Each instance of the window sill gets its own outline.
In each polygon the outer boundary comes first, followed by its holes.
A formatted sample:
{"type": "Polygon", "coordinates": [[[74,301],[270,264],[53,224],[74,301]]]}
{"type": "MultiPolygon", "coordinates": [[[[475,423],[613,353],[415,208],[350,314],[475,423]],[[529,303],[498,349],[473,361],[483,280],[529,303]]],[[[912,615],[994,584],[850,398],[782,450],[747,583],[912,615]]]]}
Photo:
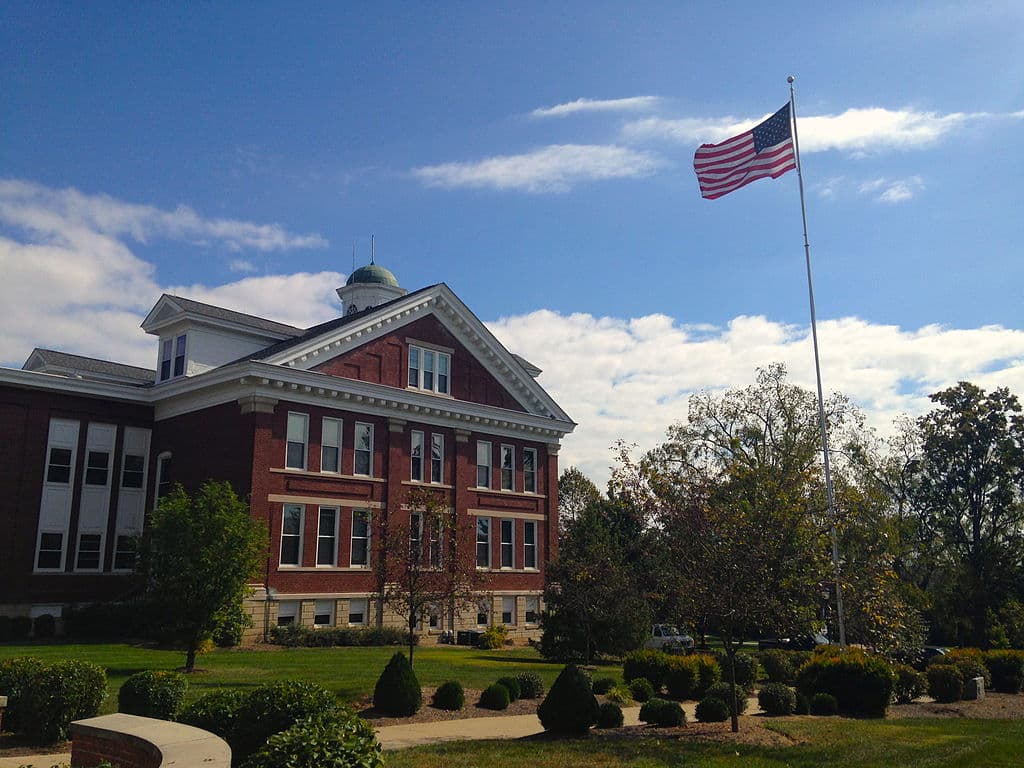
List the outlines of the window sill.
{"type": "Polygon", "coordinates": [[[333,572],[368,572],[371,566],[297,566],[279,565],[276,572],[280,573],[333,572]]]}
{"type": "Polygon", "coordinates": [[[384,478],[379,478],[368,475],[354,475],[326,472],[316,472],[287,468],[268,468],[270,473],[312,478],[316,479],[334,481],[361,481],[383,483],[388,481],[384,478]]]}
{"type": "Polygon", "coordinates": [[[448,400],[456,400],[451,394],[442,393],[432,390],[409,386],[405,386],[405,391],[427,395],[428,395],[448,400]]]}
{"type": "Polygon", "coordinates": [[[470,486],[465,490],[484,493],[488,493],[505,496],[511,496],[538,499],[545,499],[546,495],[533,492],[513,491],[477,486],[470,486]]]}
{"type": "Polygon", "coordinates": [[[400,483],[405,486],[420,487],[431,489],[430,488],[442,490],[451,490],[455,487],[449,484],[428,482],[427,481],[405,480],[400,483]]]}

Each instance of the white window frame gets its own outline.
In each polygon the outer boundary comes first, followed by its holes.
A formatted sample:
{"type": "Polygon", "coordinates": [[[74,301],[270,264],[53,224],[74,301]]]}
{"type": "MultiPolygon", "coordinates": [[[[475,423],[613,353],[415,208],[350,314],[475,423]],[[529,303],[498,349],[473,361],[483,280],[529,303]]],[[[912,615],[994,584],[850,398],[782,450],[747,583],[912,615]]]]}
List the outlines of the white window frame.
{"type": "Polygon", "coordinates": [[[476,487],[490,489],[493,481],[493,462],[492,443],[489,441],[477,440],[476,472],[477,476],[476,481],[476,487]],[[482,469],[486,471],[486,483],[482,485],[480,481],[482,469]],[[486,464],[481,464],[481,458],[486,458],[486,464]]]}
{"type": "Polygon", "coordinates": [[[430,473],[430,483],[444,484],[444,434],[432,433],[431,438],[430,473]],[[438,455],[435,459],[435,448],[438,455]]]}
{"type": "Polygon", "coordinates": [[[515,520],[510,518],[502,518],[499,523],[500,555],[500,568],[504,570],[509,570],[514,569],[515,565],[515,520]],[[509,563],[506,566],[506,552],[508,556],[509,563]],[[509,535],[507,541],[505,535],[507,530],[509,535]]]}
{"type": "Polygon", "coordinates": [[[366,422],[356,422],[354,429],[353,452],[353,474],[359,476],[374,477],[374,472],[373,462],[374,454],[374,425],[366,422]],[[359,472],[359,457],[361,453],[367,455],[367,472],[359,472]],[[365,429],[368,439],[368,448],[364,449],[360,447],[360,442],[359,437],[360,431],[365,429]]]}
{"type": "Polygon", "coordinates": [[[537,476],[537,458],[538,454],[536,448],[523,448],[523,491],[529,493],[537,493],[537,488],[536,480],[537,476]],[[532,470],[527,471],[526,456],[532,456],[532,470]]]}
{"type": "Polygon", "coordinates": [[[410,343],[407,358],[407,382],[409,388],[441,395],[450,395],[451,385],[451,353],[434,348],[410,343]],[[441,369],[444,368],[445,384],[441,385],[441,369]],[[431,361],[428,371],[427,360],[431,361]],[[413,357],[417,358],[414,365],[413,357]]]}
{"type": "Polygon", "coordinates": [[[76,486],[76,469],[81,423],[76,420],[50,418],[46,454],[46,466],[41,489],[37,536],[33,562],[33,572],[51,573],[64,572],[68,556],[70,520],[74,490],[76,486]],[[58,553],[57,564],[53,566],[40,567],[40,557],[45,553],[58,553]],[[69,463],[52,464],[54,449],[70,452],[69,463]],[[50,466],[67,469],[67,480],[50,480],[50,466]],[[58,549],[43,547],[43,537],[59,537],[58,549]]]}
{"type": "Polygon", "coordinates": [[[97,572],[103,570],[105,534],[102,532],[90,530],[78,532],[75,556],[75,572],[97,572]],[[90,550],[90,553],[95,552],[96,556],[96,565],[82,565],[81,558],[83,539],[86,537],[95,537],[97,546],[95,550],[90,550]]]}
{"type": "Polygon", "coordinates": [[[185,376],[187,372],[187,334],[162,338],[160,342],[160,357],[158,369],[158,381],[162,382],[171,380],[185,376]],[[166,374],[163,365],[167,366],[166,374]]]}
{"type": "Polygon", "coordinates": [[[514,446],[507,444],[501,444],[500,451],[500,486],[501,490],[510,491],[515,491],[515,451],[514,446]]]}
{"type": "Polygon", "coordinates": [[[282,505],[281,536],[279,554],[279,567],[284,568],[290,568],[301,567],[303,560],[304,524],[306,515],[305,505],[288,503],[282,505]],[[286,535],[289,539],[293,538],[297,539],[297,553],[296,562],[292,563],[285,563],[283,560],[283,552],[286,535]],[[285,534],[285,519],[290,508],[298,510],[299,520],[299,528],[297,534],[285,534]]]}
{"type": "Polygon", "coordinates": [[[489,569],[491,566],[491,517],[478,516],[475,529],[476,555],[476,567],[479,569],[489,569]],[[480,552],[480,548],[482,544],[486,546],[487,557],[486,564],[481,564],[480,552]],[[484,539],[481,539],[481,523],[483,526],[485,535],[484,539]]]}
{"type": "Polygon", "coordinates": [[[523,547],[523,568],[529,570],[537,570],[537,522],[534,520],[524,520],[523,547]],[[531,537],[527,534],[532,530],[532,544],[529,540],[531,537]]]}
{"type": "Polygon", "coordinates": [[[334,622],[336,606],[335,600],[331,599],[314,600],[313,623],[313,628],[326,628],[334,626],[334,622]],[[326,622],[316,620],[321,616],[327,616],[326,622]]]}
{"type": "Polygon", "coordinates": [[[516,613],[517,607],[517,598],[514,596],[502,596],[502,624],[509,626],[515,626],[517,623],[517,617],[516,613]]]}
{"type": "Polygon", "coordinates": [[[317,530],[317,542],[315,558],[315,566],[319,568],[330,568],[337,567],[338,549],[338,534],[340,511],[338,507],[324,505],[318,507],[317,530]],[[328,538],[332,542],[331,551],[331,559],[329,563],[320,563],[321,541],[328,538]],[[323,516],[325,512],[332,512],[334,517],[333,526],[333,530],[328,534],[323,534],[323,516]]]}
{"type": "Polygon", "coordinates": [[[411,512],[409,520],[409,533],[410,555],[412,561],[418,563],[422,562],[423,552],[424,516],[422,512],[411,512]]]}
{"type": "Polygon", "coordinates": [[[112,570],[119,572],[129,572],[134,571],[137,563],[138,549],[137,545],[138,537],[131,534],[117,533],[115,537],[115,545],[112,563],[112,570]],[[119,563],[120,556],[131,556],[132,562],[130,566],[125,566],[119,563]],[[122,542],[126,543],[130,542],[130,546],[122,546],[122,542]]]}
{"type": "Polygon", "coordinates": [[[174,337],[161,339],[160,344],[160,357],[158,369],[159,382],[166,381],[172,379],[174,351],[174,337]],[[163,367],[166,365],[166,373],[163,367]]]}
{"type": "Polygon", "coordinates": [[[309,438],[309,414],[289,411],[287,415],[285,468],[304,471],[308,468],[309,438]],[[294,466],[290,461],[291,446],[293,445],[302,445],[301,466],[294,466]],[[302,435],[292,431],[293,423],[302,435]]]}
{"type": "Polygon", "coordinates": [[[167,471],[173,459],[173,453],[165,451],[158,455],[156,462],[156,481],[154,487],[154,491],[153,508],[157,507],[161,498],[169,494],[171,489],[170,484],[171,480],[167,476],[172,473],[167,471]],[[161,494],[161,487],[166,488],[166,493],[161,494]]]}
{"type": "Polygon", "coordinates": [[[412,430],[410,437],[410,477],[413,482],[424,482],[424,450],[425,446],[424,437],[424,432],[419,430],[412,430]]]}
{"type": "Polygon", "coordinates": [[[369,568],[371,563],[372,513],[370,509],[354,509],[351,514],[349,562],[351,568],[369,568]],[[365,563],[356,563],[353,558],[354,550],[354,544],[357,539],[364,540],[366,544],[365,549],[366,554],[365,563]],[[366,522],[366,535],[358,537],[355,534],[355,523],[358,516],[365,516],[366,522]]]}
{"type": "Polygon", "coordinates": [[[184,376],[187,371],[187,334],[182,334],[174,338],[173,369],[171,378],[178,378],[184,376]],[[179,368],[179,361],[180,363],[180,371],[179,368]]]}
{"type": "Polygon", "coordinates": [[[528,625],[538,625],[540,621],[540,600],[539,596],[525,596],[524,615],[524,622],[528,625]],[[529,616],[531,604],[535,605],[534,616],[534,620],[530,622],[529,616]]]}
{"type": "Polygon", "coordinates": [[[491,621],[491,616],[493,609],[492,601],[488,598],[481,598],[477,604],[476,626],[481,627],[486,627],[490,625],[491,621]],[[480,618],[481,616],[485,617],[485,621],[481,623],[480,618]]]}
{"type": "Polygon", "coordinates": [[[112,451],[104,450],[97,450],[87,446],[86,453],[86,461],[83,476],[83,484],[87,486],[101,488],[110,486],[111,478],[111,469],[112,451]],[[104,473],[103,482],[94,482],[90,480],[90,470],[97,471],[101,471],[104,473]],[[94,466],[90,463],[94,455],[99,456],[106,455],[106,463],[102,466],[94,466]]]}
{"type": "Polygon", "coordinates": [[[301,620],[300,601],[294,600],[283,600],[278,603],[277,626],[299,625],[301,620]],[[291,621],[282,623],[281,618],[291,618],[291,621]]]}
{"type": "Polygon", "coordinates": [[[347,622],[347,626],[357,626],[364,627],[368,625],[369,621],[369,611],[370,607],[368,598],[351,598],[349,604],[347,622]],[[362,621],[352,622],[353,607],[358,604],[362,609],[362,621]]]}
{"type": "Polygon", "coordinates": [[[322,473],[339,474],[341,469],[342,439],[343,423],[341,419],[326,417],[322,418],[321,438],[321,453],[320,470],[322,473]],[[336,454],[333,466],[325,462],[325,448],[335,448],[336,454]]]}

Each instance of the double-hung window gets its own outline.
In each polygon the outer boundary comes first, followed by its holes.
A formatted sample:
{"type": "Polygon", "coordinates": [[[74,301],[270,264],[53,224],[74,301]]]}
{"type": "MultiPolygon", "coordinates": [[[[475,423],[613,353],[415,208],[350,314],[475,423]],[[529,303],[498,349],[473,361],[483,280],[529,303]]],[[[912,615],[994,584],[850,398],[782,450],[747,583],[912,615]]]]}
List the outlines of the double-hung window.
{"type": "Polygon", "coordinates": [[[476,528],[476,564],[478,568],[490,568],[490,518],[484,517],[478,517],[476,528]]]}
{"type": "Polygon", "coordinates": [[[424,478],[424,433],[421,431],[411,431],[411,480],[418,482],[422,482],[424,478]]]}
{"type": "Polygon", "coordinates": [[[334,624],[334,620],[335,600],[316,600],[314,604],[314,609],[313,626],[318,628],[329,627],[334,624]]]}
{"type": "Polygon", "coordinates": [[[319,507],[319,514],[316,566],[335,566],[337,551],[337,531],[338,509],[330,507],[319,507]]]}
{"type": "Polygon", "coordinates": [[[286,468],[305,470],[307,465],[308,441],[308,426],[309,418],[307,414],[292,412],[288,412],[287,429],[286,468]]]}
{"type": "Polygon", "coordinates": [[[443,483],[444,441],[444,436],[441,434],[432,433],[431,438],[431,460],[430,471],[431,475],[430,479],[431,483],[443,483]]]}
{"type": "Polygon", "coordinates": [[[46,480],[47,483],[52,483],[69,484],[71,476],[73,451],[69,448],[51,447],[49,457],[46,480]]]}
{"type": "Polygon", "coordinates": [[[102,535],[98,533],[81,533],[79,537],[78,547],[76,561],[76,570],[99,570],[101,565],[101,549],[102,535]]]}
{"type": "Polygon", "coordinates": [[[527,624],[535,624],[539,623],[540,617],[540,598],[535,596],[529,596],[525,598],[525,614],[524,619],[527,624]]]}
{"type": "Polygon", "coordinates": [[[491,608],[490,601],[486,599],[481,599],[477,605],[477,626],[488,626],[490,623],[490,616],[491,608]]]}
{"type": "Polygon", "coordinates": [[[506,625],[512,625],[516,624],[516,598],[513,596],[502,597],[502,623],[506,625]]]}
{"type": "Polygon", "coordinates": [[[408,387],[445,395],[450,394],[450,373],[451,357],[449,353],[410,344],[408,360],[408,387]]]}
{"type": "Polygon", "coordinates": [[[142,489],[145,471],[146,456],[141,455],[129,454],[125,454],[123,462],[121,486],[123,488],[142,489]]]}
{"type": "Polygon", "coordinates": [[[89,450],[87,454],[87,462],[85,474],[85,484],[96,486],[107,486],[110,457],[110,453],[106,451],[89,450]]]}
{"type": "Polygon", "coordinates": [[[282,523],[280,565],[285,566],[300,566],[302,561],[302,536],[304,509],[303,505],[293,504],[287,504],[283,506],[282,523]]]}
{"type": "Polygon", "coordinates": [[[514,568],[514,520],[510,519],[502,519],[500,523],[500,532],[501,568],[506,569],[514,568]]]}
{"type": "Polygon", "coordinates": [[[354,475],[373,476],[373,424],[357,422],[355,426],[354,465],[354,475]]]}
{"type": "Polygon", "coordinates": [[[321,472],[340,473],[340,453],[342,429],[342,421],[334,418],[323,418],[322,422],[321,443],[321,472]]]}
{"type": "Polygon", "coordinates": [[[536,530],[537,525],[535,521],[524,521],[523,540],[524,538],[524,558],[523,567],[529,569],[533,569],[537,568],[537,553],[536,530]]]}
{"type": "Polygon", "coordinates": [[[430,566],[437,568],[442,565],[442,549],[443,545],[442,536],[444,529],[441,517],[435,514],[430,522],[428,533],[429,561],[430,566]]]}
{"type": "Polygon", "coordinates": [[[501,448],[501,489],[511,491],[515,490],[514,477],[514,446],[503,444],[501,448]]]}
{"type": "Polygon", "coordinates": [[[491,443],[487,441],[477,441],[477,487],[484,488],[490,488],[491,484],[492,466],[492,454],[491,443]]]}
{"type": "Polygon", "coordinates": [[[361,626],[367,624],[368,602],[368,598],[352,598],[349,602],[348,625],[361,626]]]}
{"type": "Polygon", "coordinates": [[[536,475],[537,453],[536,449],[526,447],[523,451],[523,490],[528,493],[535,493],[537,488],[536,483],[536,475]]]}
{"type": "Polygon", "coordinates": [[[174,364],[174,377],[178,377],[183,375],[185,371],[186,336],[179,335],[175,341],[174,364]]]}
{"type": "Polygon", "coordinates": [[[285,626],[297,624],[299,615],[299,601],[281,601],[278,605],[278,613],[277,624],[280,626],[285,626]]]}
{"type": "Polygon", "coordinates": [[[370,510],[353,510],[352,517],[351,552],[350,563],[352,567],[367,567],[370,562],[370,510]]]}
{"type": "Polygon", "coordinates": [[[414,563],[419,563],[422,557],[423,525],[423,515],[418,512],[412,512],[410,516],[409,531],[410,561],[414,563]]]}
{"type": "Polygon", "coordinates": [[[160,382],[184,375],[186,358],[186,335],[183,334],[175,338],[164,339],[161,343],[160,368],[160,382]]]}

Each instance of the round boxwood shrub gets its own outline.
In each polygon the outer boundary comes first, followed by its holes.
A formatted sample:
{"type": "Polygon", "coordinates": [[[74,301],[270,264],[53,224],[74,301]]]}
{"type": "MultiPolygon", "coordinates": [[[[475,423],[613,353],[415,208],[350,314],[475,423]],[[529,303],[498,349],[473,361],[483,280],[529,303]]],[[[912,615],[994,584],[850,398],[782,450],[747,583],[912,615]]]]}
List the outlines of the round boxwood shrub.
{"type": "Polygon", "coordinates": [[[53,638],[56,633],[56,621],[53,615],[49,614],[43,614],[35,618],[33,626],[33,634],[36,639],[46,639],[53,638]]]}
{"type": "Polygon", "coordinates": [[[508,691],[510,703],[520,699],[520,687],[518,681],[515,677],[506,676],[498,679],[496,684],[503,685],[508,691]]]}
{"type": "Polygon", "coordinates": [[[655,689],[652,683],[645,678],[641,677],[632,679],[628,685],[634,700],[641,703],[650,700],[654,695],[655,689]]]}
{"type": "Polygon", "coordinates": [[[509,706],[510,700],[508,689],[503,685],[499,683],[494,683],[486,688],[481,694],[479,705],[480,707],[493,710],[504,710],[509,706]]]}
{"type": "Polygon", "coordinates": [[[547,696],[538,708],[537,713],[542,725],[546,730],[558,733],[585,733],[597,720],[599,706],[591,690],[590,680],[574,664],[568,664],[560,673],[547,696]]]}
{"type": "Polygon", "coordinates": [[[812,696],[809,703],[809,708],[810,714],[818,716],[834,716],[838,714],[839,708],[838,702],[835,696],[827,693],[817,693],[812,696]]]}
{"type": "Polygon", "coordinates": [[[374,690],[373,701],[374,708],[390,716],[410,716],[416,713],[422,705],[422,691],[417,678],[405,655],[396,651],[378,679],[374,690]]]}
{"type": "Polygon", "coordinates": [[[639,719],[643,722],[658,726],[667,727],[679,726],[685,724],[685,714],[678,703],[658,698],[652,698],[641,707],[639,719]]]}
{"type": "Polygon", "coordinates": [[[432,703],[435,708],[452,711],[457,711],[463,709],[465,696],[463,687],[458,681],[447,681],[440,686],[435,692],[432,698],[432,703]]]}
{"type": "Polygon", "coordinates": [[[928,691],[928,680],[924,674],[905,664],[896,664],[893,669],[895,677],[893,696],[894,700],[897,704],[908,704],[928,691]]]}
{"type": "Polygon", "coordinates": [[[782,683],[768,683],[758,691],[758,702],[761,709],[770,716],[782,716],[794,714],[796,707],[796,695],[794,690],[782,683]]]}
{"type": "Polygon", "coordinates": [[[516,678],[520,687],[520,697],[524,699],[534,699],[542,697],[545,691],[543,680],[538,674],[531,672],[517,674],[516,678]]]}
{"type": "Polygon", "coordinates": [[[1002,693],[1016,694],[1020,693],[1024,684],[1024,652],[1016,650],[993,650],[985,654],[984,660],[991,674],[993,690],[1002,693]]]}
{"type": "Polygon", "coordinates": [[[614,702],[606,701],[599,706],[598,716],[596,724],[598,728],[615,728],[622,727],[624,720],[622,710],[620,706],[614,702]]]}
{"type": "Polygon", "coordinates": [[[208,731],[226,740],[231,734],[236,721],[237,715],[248,695],[245,691],[234,689],[222,689],[206,694],[182,710],[178,717],[179,722],[208,731]]]}
{"type": "MultiPolygon", "coordinates": [[[[724,701],[728,704],[733,697],[733,693],[732,686],[726,682],[722,682],[712,685],[707,691],[706,696],[718,698],[724,701]]],[[[737,714],[742,714],[746,711],[748,704],[748,698],[745,690],[737,684],[735,691],[735,695],[737,710],[737,714]]]]}
{"type": "Polygon", "coordinates": [[[696,717],[699,722],[722,722],[730,718],[730,709],[728,704],[721,699],[713,696],[706,696],[698,702],[695,713],[696,717]]]}
{"type": "Polygon", "coordinates": [[[607,701],[623,705],[631,704],[634,700],[631,692],[628,686],[621,684],[615,686],[607,692],[606,697],[607,701]]]}
{"type": "Polygon", "coordinates": [[[601,695],[607,694],[617,683],[616,679],[612,677],[607,676],[594,679],[592,687],[593,693],[601,695]]]}
{"type": "Polygon", "coordinates": [[[282,732],[270,736],[265,744],[245,764],[245,768],[383,768],[384,761],[380,745],[377,741],[372,728],[362,719],[346,708],[338,708],[301,720],[282,732]]]}
{"type": "Polygon", "coordinates": [[[130,676],[121,687],[118,696],[118,710],[123,713],[165,720],[175,720],[182,707],[188,685],[185,675],[175,672],[146,670],[130,676]]]}
{"type": "Polygon", "coordinates": [[[656,692],[660,690],[664,683],[668,670],[670,657],[664,652],[653,650],[639,650],[628,653],[623,659],[623,679],[627,684],[638,678],[644,678],[650,682],[656,692]]]}
{"type": "Polygon", "coordinates": [[[22,691],[23,702],[25,706],[22,715],[21,730],[35,745],[51,744],[67,738],[69,725],[72,721],[96,716],[106,695],[106,671],[98,665],[87,661],[65,660],[42,666],[30,679],[30,687],[22,691]]]}
{"type": "MultiPolygon", "coordinates": [[[[749,654],[738,651],[735,655],[735,681],[738,686],[748,690],[752,688],[756,680],[758,667],[757,659],[749,654]]],[[[721,671],[721,680],[726,683],[731,681],[728,655],[720,651],[715,657],[721,671]]]]}
{"type": "Polygon", "coordinates": [[[926,672],[928,683],[928,695],[939,702],[946,703],[957,701],[962,698],[963,690],[963,679],[957,666],[942,664],[928,667],[926,672]]]}
{"type": "Polygon", "coordinates": [[[296,681],[281,681],[257,687],[248,694],[237,712],[234,727],[228,741],[232,751],[234,764],[240,764],[263,746],[269,737],[286,730],[299,721],[312,716],[335,710],[338,706],[338,701],[332,693],[319,685],[296,681]]]}
{"type": "Polygon", "coordinates": [[[23,723],[25,723],[29,705],[28,695],[34,686],[35,677],[45,665],[41,660],[31,657],[17,657],[0,660],[0,694],[8,696],[8,703],[3,715],[3,725],[7,731],[14,733],[21,732],[23,723]]]}
{"type": "Polygon", "coordinates": [[[27,616],[14,616],[11,621],[11,638],[18,641],[27,639],[31,633],[32,627],[32,620],[27,616]]]}

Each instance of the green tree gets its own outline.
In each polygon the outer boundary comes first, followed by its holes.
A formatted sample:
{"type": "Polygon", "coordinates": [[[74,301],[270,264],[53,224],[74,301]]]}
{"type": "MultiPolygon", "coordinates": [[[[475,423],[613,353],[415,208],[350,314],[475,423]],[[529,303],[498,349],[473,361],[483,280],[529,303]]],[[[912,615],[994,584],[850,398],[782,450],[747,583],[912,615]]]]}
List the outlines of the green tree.
{"type": "Polygon", "coordinates": [[[559,529],[564,530],[567,525],[578,518],[581,513],[590,505],[599,501],[601,496],[595,484],[588,478],[576,466],[570,466],[561,473],[558,484],[559,529]]]}
{"type": "Polygon", "coordinates": [[[186,650],[185,671],[193,672],[199,645],[216,630],[222,617],[239,611],[253,579],[258,576],[267,553],[267,534],[264,525],[251,517],[248,505],[236,495],[229,483],[209,480],[191,498],[179,484],[159,504],[153,512],[143,540],[140,563],[148,596],[155,605],[154,615],[160,618],[162,633],[183,642],[186,650]]]}
{"type": "Polygon", "coordinates": [[[995,611],[1008,596],[1019,576],[1024,557],[1024,420],[1018,399],[1003,387],[988,393],[974,384],[962,382],[930,397],[939,406],[918,420],[921,436],[921,457],[915,468],[914,498],[924,534],[941,543],[938,560],[946,568],[950,590],[945,594],[960,598],[949,606],[968,618],[970,644],[988,648],[995,611]]]}

